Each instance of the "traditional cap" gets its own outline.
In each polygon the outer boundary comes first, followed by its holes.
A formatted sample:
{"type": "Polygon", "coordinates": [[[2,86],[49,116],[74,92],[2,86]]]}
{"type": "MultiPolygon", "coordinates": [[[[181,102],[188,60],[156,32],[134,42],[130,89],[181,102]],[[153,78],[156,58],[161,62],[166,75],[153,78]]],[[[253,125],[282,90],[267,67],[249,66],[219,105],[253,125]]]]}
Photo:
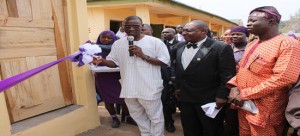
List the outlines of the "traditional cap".
{"type": "Polygon", "coordinates": [[[253,9],[250,13],[250,15],[264,17],[268,19],[275,19],[277,22],[278,23],[280,22],[281,16],[275,7],[271,6],[262,6],[264,7],[260,7],[253,9]],[[262,12],[266,14],[262,15],[264,14],[258,14],[254,12],[262,12]]]}
{"type": "Polygon", "coordinates": [[[246,27],[242,26],[238,26],[231,28],[230,34],[231,33],[236,32],[240,32],[245,34],[247,38],[248,36],[249,38],[249,33],[246,27]]]}
{"type": "Polygon", "coordinates": [[[295,34],[288,34],[288,36],[293,37],[291,38],[297,39],[297,38],[295,34]]]}

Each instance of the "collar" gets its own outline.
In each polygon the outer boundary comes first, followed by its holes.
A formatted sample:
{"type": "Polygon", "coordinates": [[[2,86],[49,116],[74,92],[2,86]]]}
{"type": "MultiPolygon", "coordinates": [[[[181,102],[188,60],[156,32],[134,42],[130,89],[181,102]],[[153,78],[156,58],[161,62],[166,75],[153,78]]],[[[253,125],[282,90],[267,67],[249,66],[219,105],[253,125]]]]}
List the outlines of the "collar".
{"type": "MultiPolygon", "coordinates": [[[[207,35],[205,38],[200,41],[199,41],[194,44],[197,44],[197,48],[198,48],[206,41],[207,37],[207,35]]],[[[191,42],[188,42],[189,45],[191,42]]]]}
{"type": "Polygon", "coordinates": [[[175,39],[174,37],[172,40],[168,41],[168,43],[172,44],[175,39]]]}
{"type": "Polygon", "coordinates": [[[229,45],[232,47],[233,51],[234,52],[245,51],[245,50],[247,43],[247,41],[244,46],[241,48],[236,48],[234,45],[234,44],[229,45]]]}

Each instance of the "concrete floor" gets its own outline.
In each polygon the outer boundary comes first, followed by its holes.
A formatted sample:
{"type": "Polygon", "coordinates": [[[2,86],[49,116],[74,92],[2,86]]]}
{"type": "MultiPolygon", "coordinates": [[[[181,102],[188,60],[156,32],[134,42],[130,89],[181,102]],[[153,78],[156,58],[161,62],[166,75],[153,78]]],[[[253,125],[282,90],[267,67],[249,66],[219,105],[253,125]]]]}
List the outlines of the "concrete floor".
{"type": "MultiPolygon", "coordinates": [[[[110,116],[109,114],[103,105],[103,103],[101,103],[98,107],[99,115],[101,123],[102,124],[98,127],[94,129],[90,130],[87,131],[77,135],[78,136],[140,136],[139,130],[137,126],[135,126],[128,124],[122,123],[119,128],[111,128],[110,126],[112,121],[110,116]]],[[[174,133],[170,133],[166,131],[165,132],[165,136],[183,136],[183,131],[181,125],[180,117],[180,113],[177,111],[178,112],[174,114],[173,117],[175,119],[175,123],[174,124],[176,128],[176,130],[174,133]]],[[[290,127],[288,134],[285,136],[291,136],[291,134],[293,131],[292,127],[291,129],[290,127]]]]}
{"type": "MultiPolygon", "coordinates": [[[[112,121],[110,116],[109,114],[103,105],[103,103],[101,103],[98,107],[99,115],[101,123],[101,125],[100,126],[96,128],[82,133],[77,135],[78,136],[140,136],[139,130],[137,126],[132,125],[124,123],[121,123],[120,127],[118,128],[111,128],[110,126],[112,121]]],[[[180,113],[178,112],[174,114],[175,123],[174,124],[176,128],[176,130],[174,133],[170,133],[166,131],[165,132],[165,136],[183,136],[183,133],[181,125],[180,117],[180,113]]],[[[120,115],[119,118],[120,120],[120,115]]]]}

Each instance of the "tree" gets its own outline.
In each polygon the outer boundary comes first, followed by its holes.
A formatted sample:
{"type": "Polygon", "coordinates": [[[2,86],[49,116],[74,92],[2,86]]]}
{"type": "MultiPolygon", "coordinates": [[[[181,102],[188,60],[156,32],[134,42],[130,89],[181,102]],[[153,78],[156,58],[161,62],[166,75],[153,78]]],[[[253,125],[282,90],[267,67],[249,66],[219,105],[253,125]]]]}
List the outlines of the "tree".
{"type": "Polygon", "coordinates": [[[295,14],[291,16],[289,20],[283,21],[280,23],[279,28],[280,26],[280,31],[283,33],[293,32],[294,33],[300,33],[300,8],[295,14]]]}

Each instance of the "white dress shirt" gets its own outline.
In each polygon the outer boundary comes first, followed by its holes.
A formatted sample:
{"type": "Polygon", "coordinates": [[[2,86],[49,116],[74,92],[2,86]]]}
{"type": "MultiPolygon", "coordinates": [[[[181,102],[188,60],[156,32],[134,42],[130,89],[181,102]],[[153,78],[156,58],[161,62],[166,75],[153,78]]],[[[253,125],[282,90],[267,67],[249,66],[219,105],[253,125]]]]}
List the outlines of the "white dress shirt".
{"type": "MultiPolygon", "coordinates": [[[[120,67],[121,78],[121,82],[122,88],[120,96],[122,98],[140,98],[146,100],[156,100],[161,98],[161,94],[163,87],[163,82],[161,76],[160,66],[151,64],[147,61],[143,60],[139,57],[133,56],[129,56],[129,51],[128,53],[129,46],[128,42],[126,38],[121,38],[114,43],[111,50],[110,54],[107,56],[107,60],[111,60],[120,67]]],[[[159,59],[162,62],[170,66],[170,58],[168,50],[166,46],[160,39],[150,36],[145,35],[143,38],[138,41],[134,41],[134,45],[140,46],[144,54],[150,56],[150,57],[159,59]]]]}
{"type": "Polygon", "coordinates": [[[186,69],[195,55],[198,51],[203,43],[206,41],[207,37],[204,38],[204,39],[198,42],[197,43],[197,48],[195,48],[195,49],[191,47],[192,48],[187,48],[186,46],[182,54],[181,58],[182,62],[181,62],[183,66],[184,69],[186,69]]]}
{"type": "Polygon", "coordinates": [[[178,42],[179,41],[183,41],[181,42],[185,41],[185,40],[182,34],[177,33],[178,34],[176,34],[178,42]]]}

